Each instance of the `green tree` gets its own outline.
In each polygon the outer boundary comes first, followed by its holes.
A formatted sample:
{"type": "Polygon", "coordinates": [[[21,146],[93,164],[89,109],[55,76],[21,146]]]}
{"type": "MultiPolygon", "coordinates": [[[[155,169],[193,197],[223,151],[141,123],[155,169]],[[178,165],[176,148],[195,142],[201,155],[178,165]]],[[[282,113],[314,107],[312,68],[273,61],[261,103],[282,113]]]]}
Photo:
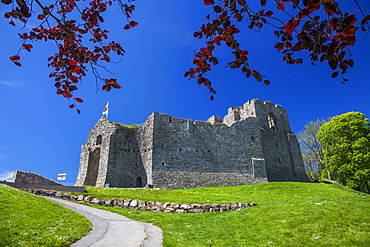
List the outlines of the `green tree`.
{"type": "Polygon", "coordinates": [[[311,178],[315,180],[321,178],[321,172],[325,169],[325,165],[323,163],[323,158],[322,146],[319,142],[317,135],[321,126],[327,122],[331,119],[323,120],[325,119],[318,119],[310,122],[304,126],[304,130],[298,133],[298,140],[300,144],[303,159],[305,167],[307,173],[311,178]]]}
{"type": "Polygon", "coordinates": [[[318,135],[319,141],[323,146],[324,162],[332,177],[334,179],[354,189],[364,192],[370,193],[370,189],[369,185],[370,181],[370,126],[369,119],[365,118],[364,114],[357,112],[349,112],[347,113],[333,117],[331,121],[321,126],[318,135]]]}

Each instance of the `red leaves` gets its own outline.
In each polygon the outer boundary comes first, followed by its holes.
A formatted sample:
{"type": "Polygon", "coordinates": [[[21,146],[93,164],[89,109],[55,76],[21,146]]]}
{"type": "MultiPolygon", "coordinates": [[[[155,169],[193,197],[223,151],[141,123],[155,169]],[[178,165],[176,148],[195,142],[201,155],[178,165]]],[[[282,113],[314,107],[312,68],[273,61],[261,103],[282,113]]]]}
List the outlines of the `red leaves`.
{"type": "MultiPolygon", "coordinates": [[[[239,44],[235,37],[240,31],[230,20],[231,16],[238,22],[242,21],[246,10],[244,8],[247,4],[245,0],[240,0],[236,1],[226,1],[222,3],[224,5],[217,5],[211,8],[216,15],[216,18],[201,26],[200,31],[195,32],[193,36],[200,39],[204,37],[206,38],[206,47],[201,47],[199,52],[195,53],[195,56],[192,62],[195,67],[188,70],[184,75],[184,77],[197,80],[198,85],[205,85],[212,95],[217,92],[211,87],[211,81],[203,76],[204,74],[212,70],[212,66],[218,65],[218,59],[213,54],[215,49],[215,45],[219,46],[223,43],[232,50],[232,53],[234,57],[232,61],[228,63],[228,67],[232,69],[239,69],[248,77],[253,76],[257,81],[265,83],[267,85],[271,83],[267,80],[264,80],[262,75],[257,71],[249,68],[248,59],[248,51],[241,49],[239,44]],[[243,8],[242,10],[237,9],[237,4],[243,8]],[[229,14],[229,9],[231,13],[229,14]]],[[[257,26],[259,29],[267,21],[262,17],[274,15],[272,11],[267,12],[261,11],[252,17],[253,21],[252,27],[257,26]]],[[[215,1],[207,1],[206,5],[211,5],[215,3],[215,1]]],[[[213,100],[215,96],[211,95],[210,99],[213,100]]],[[[206,19],[210,19],[210,14],[208,14],[206,19]]]]}
{"type": "Polygon", "coordinates": [[[281,10],[285,10],[285,4],[281,2],[278,2],[277,5],[277,9],[281,10]]]}
{"type": "Polygon", "coordinates": [[[14,1],[12,0],[1,0],[2,3],[8,5],[12,3],[14,1]]]}
{"type": "Polygon", "coordinates": [[[11,62],[12,61],[15,61],[20,60],[20,56],[18,55],[14,55],[10,57],[11,62]]]}
{"type": "Polygon", "coordinates": [[[110,91],[112,87],[117,89],[122,88],[116,81],[116,79],[114,79],[110,78],[112,79],[107,80],[109,79],[105,79],[105,83],[107,84],[103,85],[102,90],[109,91],[110,91]]]}
{"type": "Polygon", "coordinates": [[[214,11],[217,13],[221,13],[223,9],[222,8],[222,7],[218,5],[214,7],[214,11]]]}
{"type": "Polygon", "coordinates": [[[300,19],[292,19],[290,20],[289,20],[286,24],[284,28],[285,30],[288,34],[292,34],[294,31],[296,27],[300,25],[300,19]]]}
{"type": "Polygon", "coordinates": [[[66,63],[70,65],[74,65],[73,66],[77,65],[77,62],[74,60],[68,60],[66,63]]]}
{"type": "Polygon", "coordinates": [[[20,60],[20,56],[18,55],[14,55],[10,57],[10,60],[13,61],[14,64],[20,67],[21,67],[21,63],[17,61],[20,60]]]}
{"type": "MultiPolygon", "coordinates": [[[[75,103],[83,103],[83,99],[74,96],[74,92],[78,89],[76,85],[87,72],[87,66],[91,67],[96,79],[104,82],[103,90],[109,91],[112,88],[122,88],[114,79],[104,79],[99,75],[98,66],[103,67],[97,63],[101,60],[111,63],[111,54],[115,53],[120,56],[123,56],[125,52],[119,43],[112,41],[107,41],[109,31],[100,28],[100,23],[105,22],[101,13],[105,12],[108,6],[112,6],[112,1],[104,2],[101,0],[89,0],[87,4],[79,7],[82,9],[77,9],[77,0],[60,0],[56,4],[40,6],[43,11],[36,16],[37,20],[41,23],[27,32],[18,35],[23,41],[22,50],[31,51],[33,47],[29,42],[38,40],[51,41],[55,42],[57,51],[47,59],[48,66],[55,70],[49,74],[49,78],[53,79],[57,94],[75,102],[68,107],[76,108],[75,103]],[[84,45],[83,42],[91,42],[95,45],[84,45]],[[71,14],[76,19],[70,19],[71,14]],[[76,14],[82,15],[77,19],[76,14]],[[54,20],[56,20],[55,26],[52,25],[54,20]],[[46,18],[51,15],[54,18],[46,18]],[[82,22],[78,22],[81,18],[82,22]],[[74,12],[69,15],[66,14],[74,12]]],[[[13,3],[14,9],[4,15],[4,18],[12,18],[9,24],[14,25],[14,18],[26,23],[26,18],[30,17],[29,7],[32,2],[25,2],[25,0],[0,0],[4,3],[13,3]]],[[[127,18],[130,18],[135,6],[130,6],[119,1],[119,5],[127,18]]],[[[19,63],[20,57],[18,54],[10,57],[10,59],[17,67],[22,65],[19,63]]],[[[138,23],[134,21],[129,21],[129,29],[138,25],[138,23]]]]}
{"type": "Polygon", "coordinates": [[[361,25],[365,25],[365,23],[367,23],[370,19],[370,15],[366,15],[368,16],[365,16],[361,22],[361,25]]]}
{"type": "Polygon", "coordinates": [[[124,29],[127,30],[132,28],[138,25],[138,23],[134,21],[130,21],[130,23],[125,25],[124,29]]]}
{"type": "Polygon", "coordinates": [[[74,98],[77,102],[82,103],[83,103],[83,100],[80,98],[74,98]]]}
{"type": "Polygon", "coordinates": [[[33,47],[31,44],[23,44],[22,47],[24,49],[29,52],[30,52],[33,47]]]}
{"type": "Polygon", "coordinates": [[[205,6],[206,5],[212,5],[216,2],[213,0],[203,0],[205,6]]]}

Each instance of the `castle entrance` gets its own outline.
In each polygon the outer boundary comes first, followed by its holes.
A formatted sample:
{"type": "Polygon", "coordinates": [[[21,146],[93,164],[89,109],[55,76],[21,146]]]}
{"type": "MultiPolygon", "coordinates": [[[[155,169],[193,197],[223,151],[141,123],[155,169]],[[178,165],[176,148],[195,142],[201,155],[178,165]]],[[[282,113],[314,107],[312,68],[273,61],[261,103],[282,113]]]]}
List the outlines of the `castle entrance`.
{"type": "Polygon", "coordinates": [[[88,163],[87,172],[83,186],[95,186],[96,184],[99,169],[100,153],[100,148],[98,148],[91,152],[90,151],[89,156],[88,163]]]}

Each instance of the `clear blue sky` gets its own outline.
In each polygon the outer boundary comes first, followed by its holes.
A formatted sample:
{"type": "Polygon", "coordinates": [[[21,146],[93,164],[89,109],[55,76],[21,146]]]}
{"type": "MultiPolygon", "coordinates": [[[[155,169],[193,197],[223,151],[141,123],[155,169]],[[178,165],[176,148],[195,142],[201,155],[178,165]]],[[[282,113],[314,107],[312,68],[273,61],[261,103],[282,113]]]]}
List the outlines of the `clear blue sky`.
{"type": "MultiPolygon", "coordinates": [[[[117,42],[121,43],[127,53],[120,63],[107,65],[123,88],[109,92],[97,91],[94,78],[90,76],[84,79],[75,96],[83,98],[85,102],[79,105],[80,115],[68,108],[69,101],[55,94],[54,82],[47,77],[51,70],[46,65],[46,58],[55,51],[52,43],[39,42],[33,43],[35,49],[30,53],[26,52],[22,53],[22,68],[13,65],[8,58],[16,53],[21,43],[17,36],[19,28],[8,25],[6,20],[0,17],[0,26],[2,33],[0,40],[0,59],[1,63],[0,92],[1,119],[0,124],[1,141],[0,146],[0,179],[5,179],[9,173],[15,170],[34,172],[56,181],[58,173],[67,173],[66,185],[73,185],[77,176],[79,164],[80,146],[86,143],[88,132],[97,122],[106,103],[110,102],[109,117],[111,121],[126,124],[141,124],[154,111],[170,114],[175,117],[205,120],[212,115],[225,116],[228,107],[237,107],[254,98],[271,101],[287,109],[293,132],[297,133],[303,129],[305,124],[318,118],[325,118],[351,111],[359,111],[370,117],[370,36],[365,40],[365,33],[359,32],[358,43],[352,50],[356,66],[348,71],[347,77],[351,80],[343,86],[340,79],[330,79],[331,70],[325,63],[312,66],[309,60],[305,60],[303,66],[288,65],[281,61],[282,55],[273,48],[277,41],[272,33],[266,29],[260,33],[247,30],[238,36],[243,48],[250,51],[249,61],[251,66],[267,76],[271,83],[268,87],[252,79],[247,79],[238,71],[223,68],[231,58],[226,48],[221,48],[217,52],[220,63],[209,75],[217,92],[214,102],[209,100],[210,95],[204,86],[198,86],[196,82],[182,76],[192,66],[191,62],[193,54],[204,43],[192,37],[204,21],[204,17],[210,10],[199,0],[182,0],[170,5],[164,0],[156,1],[135,1],[137,8],[133,17],[140,25],[129,31],[123,30],[125,17],[116,11],[105,17],[107,27],[112,31],[110,37],[117,42]]],[[[364,11],[370,14],[370,1],[360,0],[364,11]]],[[[0,12],[8,11],[6,5],[0,4],[0,12]]],[[[352,6],[348,11],[358,13],[352,6]]],[[[30,28],[35,23],[31,21],[26,28],[30,28]]]]}

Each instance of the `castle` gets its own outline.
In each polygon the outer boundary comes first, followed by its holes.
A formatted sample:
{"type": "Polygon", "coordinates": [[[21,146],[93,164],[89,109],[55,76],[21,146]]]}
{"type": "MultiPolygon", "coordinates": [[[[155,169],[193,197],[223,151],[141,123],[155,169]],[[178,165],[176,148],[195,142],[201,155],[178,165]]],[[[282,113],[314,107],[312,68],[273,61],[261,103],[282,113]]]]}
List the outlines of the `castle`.
{"type": "Polygon", "coordinates": [[[297,181],[306,182],[310,181],[305,172],[300,149],[296,136],[292,133],[286,111],[283,107],[268,101],[264,102],[254,98],[240,107],[231,107],[223,119],[217,116],[212,116],[206,121],[194,121],[190,119],[175,118],[167,114],[152,113],[142,125],[132,128],[117,123],[113,123],[104,117],[100,118],[94,128],[89,132],[87,143],[82,146],[78,176],[76,182],[76,186],[143,187],[147,186],[156,188],[169,189],[201,187],[226,186],[253,184],[275,181],[297,181]]]}

